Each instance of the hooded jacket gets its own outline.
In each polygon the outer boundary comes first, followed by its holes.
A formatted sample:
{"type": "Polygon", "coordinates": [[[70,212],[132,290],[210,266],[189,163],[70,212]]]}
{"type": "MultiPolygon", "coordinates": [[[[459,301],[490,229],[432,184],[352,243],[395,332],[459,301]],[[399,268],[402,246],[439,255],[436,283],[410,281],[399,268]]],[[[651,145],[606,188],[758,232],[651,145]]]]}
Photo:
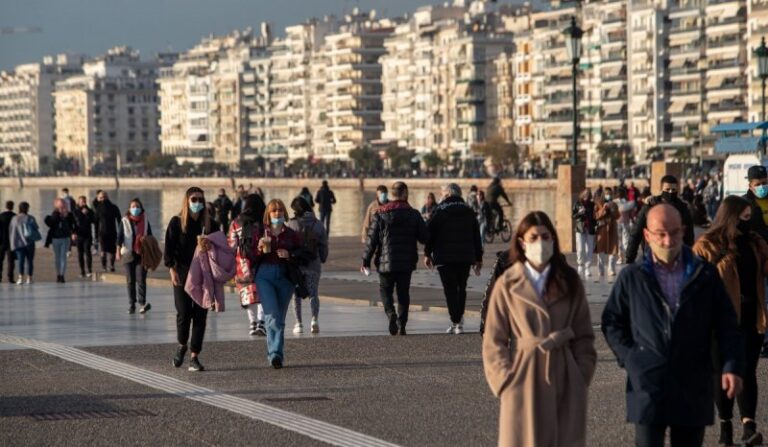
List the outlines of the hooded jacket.
{"type": "Polygon", "coordinates": [[[223,232],[217,231],[206,237],[210,243],[210,248],[206,251],[202,251],[199,247],[195,249],[195,253],[185,283],[185,290],[196,304],[203,308],[221,312],[225,311],[225,297],[224,284],[235,276],[235,252],[228,246],[226,237],[223,232]]]}
{"type": "Polygon", "coordinates": [[[301,271],[312,271],[320,274],[322,263],[326,262],[328,255],[328,238],[323,225],[315,216],[313,212],[309,211],[304,213],[301,217],[296,217],[290,220],[286,224],[287,227],[293,230],[304,240],[304,229],[311,233],[310,237],[316,241],[316,245],[314,248],[314,259],[307,265],[301,265],[301,271]]]}
{"type": "Polygon", "coordinates": [[[428,239],[428,231],[426,225],[418,211],[410,206],[407,201],[395,200],[381,206],[374,216],[368,235],[364,252],[362,258],[363,266],[370,268],[372,258],[380,273],[411,272],[416,269],[418,258],[417,242],[424,244],[428,239]]]}
{"type": "Polygon", "coordinates": [[[435,265],[456,264],[471,264],[482,261],[483,249],[480,234],[479,223],[473,210],[461,197],[449,196],[440,203],[433,212],[431,219],[427,222],[429,237],[425,247],[425,255],[433,260],[435,265]]]}

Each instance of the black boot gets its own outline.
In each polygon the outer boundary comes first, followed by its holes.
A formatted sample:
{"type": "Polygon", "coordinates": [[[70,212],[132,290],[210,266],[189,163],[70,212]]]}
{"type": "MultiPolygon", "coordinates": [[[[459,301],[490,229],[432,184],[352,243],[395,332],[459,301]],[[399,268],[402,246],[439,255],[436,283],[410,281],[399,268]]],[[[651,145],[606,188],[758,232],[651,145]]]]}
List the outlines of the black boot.
{"type": "Polygon", "coordinates": [[[406,330],[406,324],[401,322],[400,322],[398,324],[398,335],[403,336],[407,335],[406,330]]]}
{"type": "Polygon", "coordinates": [[[733,446],[733,428],[731,420],[720,420],[720,436],[718,446],[724,447],[733,446]]]}
{"type": "Polygon", "coordinates": [[[748,421],[743,423],[743,433],[742,440],[746,446],[755,446],[763,444],[763,435],[756,430],[756,423],[753,421],[748,421]]]}
{"type": "Polygon", "coordinates": [[[389,320],[389,332],[392,336],[397,335],[398,329],[397,321],[397,317],[394,315],[392,315],[389,320]]]}

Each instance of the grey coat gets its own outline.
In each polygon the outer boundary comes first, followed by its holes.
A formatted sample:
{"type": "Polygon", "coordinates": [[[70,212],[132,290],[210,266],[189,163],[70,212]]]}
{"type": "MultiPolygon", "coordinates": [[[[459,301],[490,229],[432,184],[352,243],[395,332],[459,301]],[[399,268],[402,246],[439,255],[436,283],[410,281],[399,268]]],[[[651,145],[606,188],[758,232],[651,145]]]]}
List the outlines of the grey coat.
{"type": "Polygon", "coordinates": [[[34,245],[34,242],[28,242],[23,234],[23,224],[29,219],[34,219],[34,217],[24,214],[18,214],[11,220],[9,228],[9,237],[11,249],[14,250],[28,246],[30,243],[34,245]]]}
{"type": "Polygon", "coordinates": [[[321,222],[315,216],[313,212],[306,212],[303,216],[289,220],[285,225],[296,232],[303,238],[303,233],[301,230],[301,225],[308,226],[318,239],[317,252],[317,257],[307,265],[301,267],[302,270],[315,272],[319,274],[321,270],[322,263],[326,262],[328,255],[328,239],[327,234],[321,222]]]}

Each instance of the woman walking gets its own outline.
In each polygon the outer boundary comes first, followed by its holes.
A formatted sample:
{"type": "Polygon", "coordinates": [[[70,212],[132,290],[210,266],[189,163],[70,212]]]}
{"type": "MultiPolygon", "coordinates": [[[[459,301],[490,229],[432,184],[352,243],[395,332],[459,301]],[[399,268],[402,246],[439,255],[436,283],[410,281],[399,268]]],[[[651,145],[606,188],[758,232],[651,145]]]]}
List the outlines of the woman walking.
{"type": "MultiPolygon", "coordinates": [[[[743,390],[736,398],[742,422],[742,440],[747,446],[762,445],[763,437],[756,427],[756,412],[758,400],[758,390],[756,372],[766,326],[765,297],[765,279],[768,272],[768,244],[756,233],[750,230],[750,220],[753,212],[749,201],[741,197],[729,196],[722,203],[716,215],[713,225],[693,246],[693,252],[716,266],[736,311],[742,331],[746,356],[746,366],[743,377],[743,390]]],[[[720,419],[720,445],[727,446],[733,445],[733,399],[729,399],[720,384],[720,375],[716,376],[715,383],[716,394],[715,401],[720,419]]]]}
{"type": "Polygon", "coordinates": [[[69,251],[71,242],[75,237],[76,222],[74,217],[66,203],[63,199],[59,198],[54,200],[54,210],[50,215],[46,216],[44,220],[49,229],[46,240],[45,246],[53,245],[55,268],[57,275],[57,283],[64,283],[67,263],[67,255],[69,251]]]}
{"type": "Polygon", "coordinates": [[[204,367],[200,362],[198,356],[202,349],[208,309],[198,306],[184,289],[188,272],[198,243],[198,239],[205,240],[204,236],[219,230],[218,225],[206,211],[206,203],[203,190],[197,187],[191,187],[186,191],[179,214],[171,219],[166,230],[165,240],[164,263],[169,269],[173,288],[175,306],[177,311],[176,319],[178,347],[171,363],[178,368],[183,364],[187,349],[191,351],[189,371],[203,371],[204,367]]]}
{"type": "Polygon", "coordinates": [[[610,276],[616,276],[616,268],[617,256],[619,252],[619,238],[617,221],[620,216],[618,206],[612,199],[612,188],[604,188],[604,195],[600,197],[596,197],[595,204],[596,237],[595,252],[597,255],[599,276],[605,276],[607,263],[610,276]]]}
{"type": "Polygon", "coordinates": [[[254,258],[262,228],[262,222],[266,207],[262,199],[258,194],[253,193],[246,196],[243,206],[243,210],[231,224],[228,238],[229,246],[235,250],[237,270],[235,280],[242,307],[246,309],[250,325],[249,335],[266,336],[266,331],[264,325],[264,314],[255,283],[255,275],[259,267],[254,258]]]}
{"type": "Polygon", "coordinates": [[[18,205],[18,214],[12,218],[9,228],[9,235],[11,248],[14,252],[17,264],[18,277],[16,284],[20,285],[24,283],[25,265],[26,267],[26,284],[31,284],[34,272],[35,243],[42,239],[36,219],[32,216],[28,214],[29,210],[29,203],[24,201],[18,205]]]}
{"type": "Polygon", "coordinates": [[[276,369],[282,368],[284,360],[284,338],[285,320],[288,308],[295,286],[289,279],[288,266],[292,253],[301,247],[302,241],[299,235],[285,225],[286,217],[286,209],[284,203],[278,199],[273,199],[268,204],[263,220],[264,227],[260,236],[255,257],[259,266],[256,275],[256,283],[259,296],[264,310],[267,336],[268,361],[276,369]]]}
{"type": "Polygon", "coordinates": [[[426,202],[421,209],[421,214],[424,220],[427,221],[430,219],[432,214],[437,206],[437,202],[434,193],[431,192],[427,194],[426,202]]]}
{"type": "Polygon", "coordinates": [[[577,252],[577,256],[578,274],[587,277],[591,276],[590,266],[591,267],[595,236],[596,232],[595,205],[592,199],[592,194],[590,189],[586,188],[581,193],[578,201],[573,205],[572,216],[575,222],[575,229],[577,252]]]}
{"type": "Polygon", "coordinates": [[[81,278],[92,277],[92,253],[93,235],[92,228],[95,221],[95,217],[94,213],[88,205],[86,196],[79,196],[76,207],[73,212],[76,222],[76,243],[78,255],[78,260],[81,274],[81,278]]]}
{"type": "Polygon", "coordinates": [[[548,216],[544,212],[536,211],[525,216],[518,227],[510,249],[511,266],[497,280],[490,298],[482,349],[485,374],[492,391],[500,399],[499,446],[555,446],[570,447],[586,445],[587,388],[592,378],[596,363],[594,336],[584,289],[577,273],[569,266],[560,250],[557,234],[548,216]]]}
{"type": "MultiPolygon", "coordinates": [[[[297,232],[303,241],[303,245],[297,256],[301,271],[304,275],[309,297],[312,318],[310,327],[311,333],[319,333],[319,294],[318,289],[322,267],[322,264],[326,262],[328,255],[328,238],[322,222],[316,218],[308,203],[301,197],[297,197],[290,204],[295,216],[287,223],[287,227],[297,232]]],[[[293,333],[299,334],[304,332],[302,320],[302,299],[294,295],[294,313],[296,322],[293,333]]]]}
{"type": "Polygon", "coordinates": [[[118,229],[118,235],[116,255],[116,260],[121,261],[125,267],[129,300],[129,314],[135,313],[137,300],[140,307],[139,312],[143,314],[151,309],[151,304],[146,301],[146,287],[147,269],[143,266],[141,261],[142,245],[144,238],[152,235],[151,225],[146,217],[143,205],[139,198],[135,198],[130,202],[128,211],[121,221],[121,225],[118,229]]]}

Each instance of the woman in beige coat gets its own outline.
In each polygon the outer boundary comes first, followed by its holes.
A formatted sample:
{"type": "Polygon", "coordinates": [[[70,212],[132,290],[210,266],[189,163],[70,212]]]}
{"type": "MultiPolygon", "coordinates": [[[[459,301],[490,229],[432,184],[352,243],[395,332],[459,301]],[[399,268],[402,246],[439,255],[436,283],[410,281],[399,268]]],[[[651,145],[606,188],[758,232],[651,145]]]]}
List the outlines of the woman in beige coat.
{"type": "Polygon", "coordinates": [[[611,188],[605,188],[604,195],[595,198],[595,218],[597,222],[595,249],[594,251],[598,259],[598,266],[599,276],[605,276],[605,272],[606,256],[610,276],[616,276],[616,265],[619,248],[618,219],[620,216],[618,206],[613,200],[611,188]]]}
{"type": "Polygon", "coordinates": [[[527,447],[574,447],[586,445],[587,388],[595,371],[596,357],[593,331],[583,286],[576,271],[568,266],[560,250],[556,232],[546,213],[536,211],[527,215],[519,225],[510,250],[510,258],[514,263],[497,281],[490,299],[483,345],[483,361],[486,378],[494,395],[500,398],[499,446],[527,447]]]}

